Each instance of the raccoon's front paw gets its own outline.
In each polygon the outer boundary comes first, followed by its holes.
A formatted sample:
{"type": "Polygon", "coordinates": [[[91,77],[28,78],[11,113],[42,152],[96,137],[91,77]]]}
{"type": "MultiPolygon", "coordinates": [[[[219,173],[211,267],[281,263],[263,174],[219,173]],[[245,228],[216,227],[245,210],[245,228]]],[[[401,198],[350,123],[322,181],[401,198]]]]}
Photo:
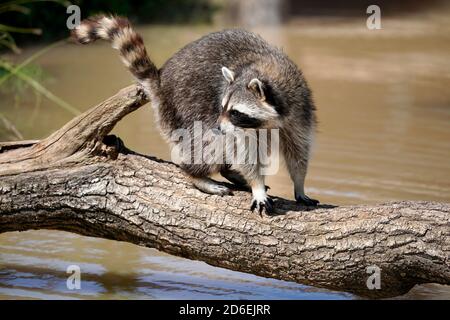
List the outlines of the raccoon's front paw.
{"type": "Polygon", "coordinates": [[[299,204],[307,206],[317,206],[319,203],[319,201],[314,199],[312,199],[305,195],[300,195],[302,196],[296,196],[296,200],[297,204],[299,204]]]}
{"type": "Polygon", "coordinates": [[[268,196],[264,196],[266,197],[260,199],[254,198],[252,202],[250,210],[253,212],[256,209],[259,213],[261,216],[264,210],[267,215],[271,215],[274,211],[274,203],[272,199],[268,196]]]}

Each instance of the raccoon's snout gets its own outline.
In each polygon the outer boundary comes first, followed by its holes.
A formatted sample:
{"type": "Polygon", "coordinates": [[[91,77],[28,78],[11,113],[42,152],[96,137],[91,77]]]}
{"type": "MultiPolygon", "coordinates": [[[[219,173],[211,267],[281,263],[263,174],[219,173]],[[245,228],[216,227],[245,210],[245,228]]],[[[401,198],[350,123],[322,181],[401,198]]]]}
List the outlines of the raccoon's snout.
{"type": "Polygon", "coordinates": [[[222,134],[226,133],[225,127],[220,124],[219,124],[218,128],[219,130],[222,134]]]}
{"type": "Polygon", "coordinates": [[[220,124],[219,123],[215,125],[210,129],[214,132],[212,133],[218,134],[222,133],[221,132],[220,124]]]}

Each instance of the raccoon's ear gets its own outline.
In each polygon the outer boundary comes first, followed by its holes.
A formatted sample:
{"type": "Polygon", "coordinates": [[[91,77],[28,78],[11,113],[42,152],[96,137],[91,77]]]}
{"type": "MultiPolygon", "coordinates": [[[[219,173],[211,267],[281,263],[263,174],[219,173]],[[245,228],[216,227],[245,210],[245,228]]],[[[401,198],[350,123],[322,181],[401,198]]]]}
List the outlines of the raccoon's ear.
{"type": "Polygon", "coordinates": [[[265,100],[265,96],[262,82],[259,79],[255,78],[254,78],[249,82],[248,87],[248,88],[254,92],[260,100],[264,101],[265,100]]]}
{"type": "Polygon", "coordinates": [[[235,75],[233,71],[232,71],[226,67],[222,67],[222,73],[224,77],[227,81],[227,82],[231,84],[234,80],[235,75]]]}

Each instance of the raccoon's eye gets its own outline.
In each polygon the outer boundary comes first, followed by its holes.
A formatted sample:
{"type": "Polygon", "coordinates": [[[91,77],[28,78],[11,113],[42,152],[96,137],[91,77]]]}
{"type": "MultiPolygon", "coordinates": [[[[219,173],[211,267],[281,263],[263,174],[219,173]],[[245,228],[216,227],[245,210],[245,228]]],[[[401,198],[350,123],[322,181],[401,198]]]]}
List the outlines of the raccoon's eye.
{"type": "Polygon", "coordinates": [[[230,111],[230,115],[233,116],[239,116],[241,113],[238,111],[233,109],[230,111]]]}

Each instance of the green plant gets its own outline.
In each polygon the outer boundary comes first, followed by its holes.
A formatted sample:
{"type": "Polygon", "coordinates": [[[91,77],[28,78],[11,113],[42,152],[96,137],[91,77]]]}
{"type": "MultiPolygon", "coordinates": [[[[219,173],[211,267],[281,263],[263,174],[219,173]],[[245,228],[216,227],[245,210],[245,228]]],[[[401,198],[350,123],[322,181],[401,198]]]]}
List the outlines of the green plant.
{"type": "Polygon", "coordinates": [[[53,102],[60,107],[66,110],[75,115],[80,114],[79,110],[69,104],[51,92],[47,89],[38,81],[29,75],[25,72],[16,70],[17,68],[13,65],[7,62],[0,59],[0,68],[2,68],[11,74],[15,76],[26,84],[28,85],[40,94],[41,94],[53,102]]]}
{"type": "MultiPolygon", "coordinates": [[[[9,49],[16,53],[20,53],[20,50],[16,44],[12,33],[17,33],[28,34],[41,35],[43,31],[39,28],[26,28],[2,24],[0,24],[0,45],[9,49]]],[[[0,4],[0,16],[6,13],[17,12],[26,15],[30,15],[31,10],[23,5],[26,4],[40,2],[51,2],[58,3],[62,5],[66,6],[70,5],[70,2],[63,0],[15,0],[7,2],[0,4]]]]}
{"type": "Polygon", "coordinates": [[[23,136],[13,123],[6,118],[1,112],[0,114],[0,124],[3,126],[0,126],[0,136],[5,136],[9,138],[10,139],[16,139],[23,140],[23,136]]]}
{"type": "MultiPolygon", "coordinates": [[[[43,70],[39,67],[32,64],[32,62],[53,48],[62,44],[61,40],[40,50],[21,63],[17,65],[9,61],[3,56],[0,57],[0,90],[12,92],[15,96],[16,103],[19,99],[19,95],[25,90],[29,88],[33,89],[36,95],[36,105],[40,104],[41,100],[41,96],[43,96],[65,110],[75,115],[80,112],[68,103],[51,92],[43,86],[44,74],[43,70]]],[[[0,24],[0,45],[18,54],[20,51],[15,42],[12,33],[23,33],[42,34],[41,29],[33,28],[24,28],[0,24]]],[[[0,15],[10,11],[14,11],[26,14],[30,13],[29,9],[22,5],[26,3],[37,2],[44,2],[41,0],[15,0],[0,5],[0,15]]],[[[0,124],[11,134],[16,138],[21,138],[22,134],[4,115],[0,114],[0,124]]],[[[52,2],[68,5],[68,1],[50,0],[52,2]]]]}

